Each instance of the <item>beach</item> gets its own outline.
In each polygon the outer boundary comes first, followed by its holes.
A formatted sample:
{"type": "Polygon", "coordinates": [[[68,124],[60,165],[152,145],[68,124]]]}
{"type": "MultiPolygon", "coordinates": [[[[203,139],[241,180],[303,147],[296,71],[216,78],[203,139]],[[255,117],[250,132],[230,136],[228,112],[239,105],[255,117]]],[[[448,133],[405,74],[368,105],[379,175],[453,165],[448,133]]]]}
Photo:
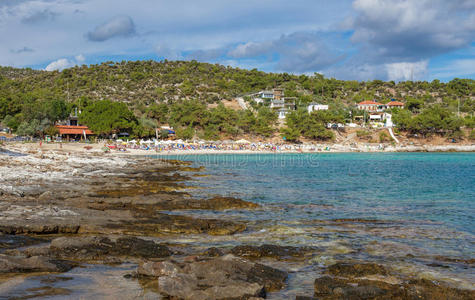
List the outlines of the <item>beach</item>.
{"type": "Polygon", "coordinates": [[[166,297],[189,299],[260,299],[296,299],[385,298],[470,299],[474,297],[473,258],[473,234],[466,222],[473,193],[470,189],[472,154],[442,153],[332,153],[337,147],[321,153],[289,151],[285,152],[238,150],[175,150],[159,152],[137,149],[103,151],[103,144],[25,144],[4,144],[0,153],[0,248],[0,295],[20,297],[144,299],[166,297]],[[459,205],[459,215],[452,217],[464,221],[452,224],[439,211],[454,212],[459,205]],[[450,187],[438,183],[452,184],[449,176],[452,172],[461,178],[450,187]],[[442,199],[465,200],[446,207],[442,199]],[[420,176],[432,172],[432,186],[420,176]],[[424,211],[433,211],[440,219],[425,216],[424,211]],[[428,188],[420,191],[414,187],[428,188]]]}
{"type": "Polygon", "coordinates": [[[440,145],[406,144],[401,145],[357,143],[351,145],[345,144],[289,144],[276,146],[270,143],[261,143],[262,147],[253,147],[249,144],[235,144],[231,146],[227,145],[214,149],[210,147],[208,149],[187,147],[182,143],[171,144],[166,147],[156,147],[126,146],[116,143],[41,143],[23,143],[18,142],[14,143],[8,143],[6,149],[11,149],[21,151],[37,151],[42,150],[47,151],[97,153],[104,153],[104,147],[112,146],[108,153],[121,156],[124,155],[129,156],[152,155],[179,155],[183,154],[187,155],[200,154],[249,154],[294,153],[337,153],[360,152],[475,152],[475,144],[444,144],[440,145]]]}

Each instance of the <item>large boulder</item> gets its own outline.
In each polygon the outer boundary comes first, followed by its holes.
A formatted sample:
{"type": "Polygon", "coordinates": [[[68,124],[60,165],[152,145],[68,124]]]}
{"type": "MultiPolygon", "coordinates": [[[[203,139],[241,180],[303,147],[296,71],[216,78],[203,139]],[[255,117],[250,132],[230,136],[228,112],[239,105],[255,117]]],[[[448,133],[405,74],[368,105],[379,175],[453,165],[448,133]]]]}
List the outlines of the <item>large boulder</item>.
{"type": "Polygon", "coordinates": [[[181,263],[177,263],[172,261],[154,262],[144,262],[140,264],[137,271],[138,275],[154,276],[158,277],[158,283],[160,292],[170,298],[187,299],[249,299],[253,297],[264,297],[267,291],[271,291],[278,290],[284,287],[287,276],[286,272],[260,264],[251,262],[234,256],[229,254],[224,256],[202,261],[194,261],[181,263]]]}

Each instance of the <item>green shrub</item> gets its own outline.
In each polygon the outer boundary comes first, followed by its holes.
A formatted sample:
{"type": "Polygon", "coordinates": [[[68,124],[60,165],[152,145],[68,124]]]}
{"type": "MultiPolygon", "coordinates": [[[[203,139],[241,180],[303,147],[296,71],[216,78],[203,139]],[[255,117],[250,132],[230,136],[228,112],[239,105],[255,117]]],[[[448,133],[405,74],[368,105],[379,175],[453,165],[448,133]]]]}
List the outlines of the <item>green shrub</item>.
{"type": "Polygon", "coordinates": [[[389,134],[385,131],[383,131],[379,133],[379,141],[382,143],[390,141],[390,139],[389,134]]]}
{"type": "Polygon", "coordinates": [[[358,130],[356,133],[357,137],[361,138],[368,137],[370,134],[370,132],[365,130],[358,130]]]}
{"type": "Polygon", "coordinates": [[[473,141],[474,139],[475,141],[475,130],[471,130],[470,134],[469,134],[468,138],[473,141]]]}

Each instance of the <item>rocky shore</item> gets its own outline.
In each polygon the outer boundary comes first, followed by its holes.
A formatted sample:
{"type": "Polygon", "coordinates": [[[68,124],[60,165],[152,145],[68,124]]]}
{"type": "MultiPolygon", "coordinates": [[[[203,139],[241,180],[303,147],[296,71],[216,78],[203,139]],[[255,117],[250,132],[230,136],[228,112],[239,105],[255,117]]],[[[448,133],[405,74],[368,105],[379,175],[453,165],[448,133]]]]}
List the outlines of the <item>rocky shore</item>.
{"type": "MultiPolygon", "coordinates": [[[[39,297],[71,297],[78,295],[74,285],[67,285],[80,277],[78,270],[92,268],[113,268],[101,295],[117,299],[118,295],[130,299],[238,299],[285,298],[285,290],[295,282],[295,273],[306,268],[314,268],[313,287],[293,297],[302,299],[475,299],[475,291],[461,288],[450,283],[410,277],[387,265],[353,260],[340,255],[338,260],[323,264],[315,263],[315,255],[326,250],[317,246],[305,247],[271,244],[262,239],[259,243],[236,245],[232,247],[203,247],[179,241],[198,236],[207,240],[216,237],[228,238],[254,230],[251,225],[237,218],[199,217],[187,211],[241,211],[262,209],[259,205],[232,197],[211,196],[204,199],[195,197],[190,191],[190,175],[201,170],[192,168],[183,162],[106,154],[99,152],[75,152],[59,149],[40,149],[24,148],[20,145],[9,147],[0,153],[0,298],[23,299],[39,297]],[[136,294],[123,294],[119,286],[134,285],[136,294]]],[[[449,261],[443,262],[462,264],[468,268],[474,268],[473,261],[449,261]]],[[[341,220],[332,223],[339,224],[360,223],[356,220],[341,220]]]]}

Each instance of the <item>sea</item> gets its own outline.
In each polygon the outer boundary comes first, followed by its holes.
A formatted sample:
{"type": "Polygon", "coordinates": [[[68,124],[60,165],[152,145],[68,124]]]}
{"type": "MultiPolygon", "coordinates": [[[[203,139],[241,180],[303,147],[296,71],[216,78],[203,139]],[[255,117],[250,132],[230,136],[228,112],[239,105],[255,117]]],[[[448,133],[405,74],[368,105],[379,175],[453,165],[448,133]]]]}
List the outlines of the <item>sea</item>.
{"type": "MultiPolygon", "coordinates": [[[[237,245],[262,245],[267,244],[298,247],[308,250],[304,256],[290,259],[262,259],[258,262],[289,272],[289,276],[284,289],[267,294],[267,299],[295,299],[296,295],[313,296],[314,280],[323,275],[327,267],[338,262],[367,262],[381,264],[389,268],[396,278],[425,279],[446,283],[464,289],[475,289],[475,153],[311,153],[305,154],[232,154],[153,156],[149,159],[175,159],[190,162],[192,167],[182,172],[190,177],[182,191],[203,199],[215,196],[229,196],[260,204],[261,208],[248,210],[206,211],[194,210],[167,212],[207,218],[218,218],[245,223],[247,228],[244,232],[223,236],[193,234],[148,238],[181,246],[196,254],[213,246],[228,250],[237,245]]],[[[5,288],[12,296],[28,298],[31,291],[43,290],[46,282],[57,289],[73,290],[69,296],[51,295],[47,299],[161,299],[156,288],[144,285],[138,280],[125,278],[124,274],[134,273],[137,266],[134,262],[118,265],[85,265],[54,277],[48,275],[23,277],[0,284],[0,291],[5,288]]],[[[390,276],[385,280],[397,280],[390,276]]]]}
{"type": "Polygon", "coordinates": [[[474,289],[475,277],[473,270],[475,255],[475,153],[308,153],[304,154],[229,154],[158,156],[156,158],[175,159],[191,162],[193,167],[205,167],[199,174],[191,172],[192,180],[188,191],[196,197],[227,196],[234,197],[260,204],[262,209],[251,210],[215,212],[203,211],[188,211],[180,213],[202,217],[222,218],[245,222],[249,228],[245,232],[228,237],[187,237],[176,241],[209,247],[213,246],[224,247],[245,244],[259,245],[272,244],[300,247],[312,247],[319,249],[316,254],[301,263],[286,265],[286,269],[295,271],[291,277],[291,288],[276,298],[284,298],[309,290],[315,277],[327,266],[339,261],[369,261],[389,265],[398,272],[413,277],[451,282],[461,287],[474,289]]]}

